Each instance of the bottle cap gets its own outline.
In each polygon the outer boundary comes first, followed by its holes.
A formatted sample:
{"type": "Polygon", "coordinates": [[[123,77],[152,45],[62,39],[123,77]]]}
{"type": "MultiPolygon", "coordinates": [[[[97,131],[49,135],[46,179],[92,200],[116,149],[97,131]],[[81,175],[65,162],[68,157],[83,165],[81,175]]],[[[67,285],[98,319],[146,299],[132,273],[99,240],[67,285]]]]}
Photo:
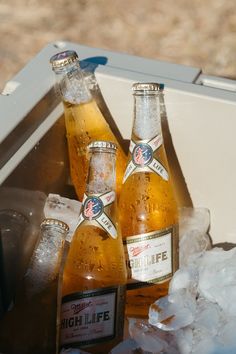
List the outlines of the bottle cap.
{"type": "Polygon", "coordinates": [[[103,148],[110,149],[116,151],[117,149],[117,147],[115,143],[108,141],[95,141],[91,142],[88,146],[89,151],[90,150],[96,148],[103,148]]]}
{"type": "Polygon", "coordinates": [[[40,227],[49,226],[57,226],[62,227],[60,228],[64,229],[64,231],[68,232],[69,230],[69,226],[67,224],[60,220],[51,218],[48,218],[44,219],[40,226],[40,227]]]}
{"type": "Polygon", "coordinates": [[[135,92],[140,91],[144,92],[151,91],[156,91],[160,92],[164,90],[164,84],[162,83],[134,83],[132,87],[132,90],[135,92]]]}
{"type": "Polygon", "coordinates": [[[61,52],[54,55],[50,58],[50,62],[52,66],[53,69],[60,68],[62,68],[78,60],[78,56],[76,52],[72,50],[67,50],[62,52],[61,52]]]}

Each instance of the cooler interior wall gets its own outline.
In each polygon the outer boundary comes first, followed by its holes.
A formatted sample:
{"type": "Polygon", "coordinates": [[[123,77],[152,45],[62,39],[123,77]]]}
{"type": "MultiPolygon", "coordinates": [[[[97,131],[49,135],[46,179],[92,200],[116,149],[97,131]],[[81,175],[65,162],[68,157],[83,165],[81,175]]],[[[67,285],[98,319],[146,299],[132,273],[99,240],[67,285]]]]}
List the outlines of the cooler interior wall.
{"type": "Polygon", "coordinates": [[[39,228],[40,224],[44,217],[43,210],[46,198],[49,193],[53,193],[73,199],[76,198],[74,189],[70,182],[64,120],[64,116],[60,116],[56,122],[20,163],[2,184],[0,187],[0,221],[1,231],[0,254],[0,313],[7,309],[14,298],[15,291],[27,267],[30,258],[38,238],[39,228]],[[20,225],[16,226],[18,222],[14,213],[19,213],[25,217],[28,221],[22,229],[20,225]]]}

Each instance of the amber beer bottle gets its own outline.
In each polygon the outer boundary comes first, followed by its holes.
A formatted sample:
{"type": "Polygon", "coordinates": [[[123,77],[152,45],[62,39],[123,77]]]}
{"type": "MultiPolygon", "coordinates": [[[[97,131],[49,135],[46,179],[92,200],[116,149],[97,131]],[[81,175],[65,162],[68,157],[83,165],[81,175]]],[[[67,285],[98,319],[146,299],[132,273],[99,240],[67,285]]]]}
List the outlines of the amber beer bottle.
{"type": "Polygon", "coordinates": [[[72,239],[63,274],[62,286],[61,331],[61,348],[75,348],[88,347],[88,352],[106,354],[122,339],[123,333],[125,298],[125,291],[127,279],[124,250],[121,236],[117,225],[116,216],[115,173],[116,147],[114,143],[105,141],[96,141],[89,144],[90,160],[87,185],[83,200],[78,226],[72,239]]]}
{"type": "Polygon", "coordinates": [[[88,166],[87,147],[91,141],[98,140],[105,140],[114,142],[117,146],[117,193],[119,194],[126,165],[126,156],[121,146],[118,142],[110,127],[104,117],[86,84],[83,73],[80,67],[77,52],[70,50],[58,53],[51,57],[50,61],[53,69],[56,75],[57,83],[64,106],[65,123],[66,127],[69,156],[71,179],[76,191],[79,200],[82,201],[85,189],[88,166]]]}
{"type": "Polygon", "coordinates": [[[130,316],[147,317],[149,305],[161,296],[167,295],[169,281],[178,266],[178,211],[168,169],[168,164],[162,136],[160,113],[159,93],[163,93],[163,85],[155,83],[135,83],[133,87],[134,101],[134,119],[127,166],[124,178],[119,204],[120,225],[126,256],[128,274],[127,293],[126,314],[130,316]]]}

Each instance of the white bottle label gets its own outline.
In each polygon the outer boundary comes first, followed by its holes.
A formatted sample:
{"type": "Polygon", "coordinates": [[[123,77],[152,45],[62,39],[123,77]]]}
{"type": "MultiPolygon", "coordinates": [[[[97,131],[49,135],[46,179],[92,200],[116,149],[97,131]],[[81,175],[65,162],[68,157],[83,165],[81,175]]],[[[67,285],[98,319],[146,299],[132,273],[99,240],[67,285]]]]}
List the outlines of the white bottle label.
{"type": "Polygon", "coordinates": [[[163,230],[139,235],[127,237],[124,243],[124,247],[126,255],[128,274],[128,288],[143,286],[139,283],[141,282],[156,283],[161,282],[171,277],[173,272],[173,244],[172,246],[173,238],[173,228],[163,230]]]}
{"type": "Polygon", "coordinates": [[[157,174],[167,181],[169,178],[168,173],[166,169],[161,162],[157,160],[154,156],[154,152],[158,150],[162,146],[163,140],[161,135],[156,135],[153,139],[149,140],[145,140],[134,142],[131,139],[129,150],[131,154],[132,158],[129,162],[124,175],[123,184],[129,176],[135,173],[147,171],[148,172],[153,172],[157,174]]]}
{"type": "Polygon", "coordinates": [[[61,334],[60,343],[62,348],[73,347],[79,348],[78,347],[95,344],[99,342],[111,340],[112,339],[123,332],[124,309],[125,297],[125,289],[124,285],[119,287],[113,287],[96,290],[75,293],[62,298],[61,315],[61,334]]]}
{"type": "Polygon", "coordinates": [[[93,195],[87,196],[85,193],[82,204],[82,210],[79,219],[78,226],[83,222],[89,222],[89,224],[94,225],[103,229],[113,238],[117,238],[117,231],[115,226],[109,215],[106,213],[106,209],[114,202],[115,198],[115,191],[111,191],[100,195],[93,195]]]}

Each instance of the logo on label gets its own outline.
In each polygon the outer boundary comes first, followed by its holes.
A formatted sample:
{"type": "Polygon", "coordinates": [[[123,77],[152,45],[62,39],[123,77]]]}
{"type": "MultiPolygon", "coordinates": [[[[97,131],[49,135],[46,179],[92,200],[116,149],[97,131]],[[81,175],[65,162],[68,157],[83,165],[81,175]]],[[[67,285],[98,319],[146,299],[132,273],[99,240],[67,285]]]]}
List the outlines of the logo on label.
{"type": "Polygon", "coordinates": [[[77,304],[72,304],[71,306],[72,311],[73,309],[73,313],[74,315],[79,313],[85,309],[91,306],[92,306],[92,301],[87,302],[83,303],[79,304],[81,303],[77,304]]]}
{"type": "Polygon", "coordinates": [[[135,164],[135,165],[139,166],[143,166],[147,165],[152,161],[153,157],[153,151],[149,145],[144,143],[141,143],[136,145],[133,151],[132,157],[135,164]]]}
{"type": "Polygon", "coordinates": [[[137,256],[146,250],[150,248],[150,245],[149,244],[145,244],[147,245],[132,247],[130,248],[130,252],[133,257],[137,256]]]}
{"type": "Polygon", "coordinates": [[[123,184],[129,176],[135,173],[144,171],[151,172],[158,174],[162,178],[167,181],[169,179],[168,172],[160,161],[154,157],[154,152],[158,150],[162,145],[162,137],[163,136],[159,135],[148,141],[143,141],[135,142],[131,140],[129,150],[131,154],[132,158],[129,162],[124,175],[123,184]]]}
{"type": "Polygon", "coordinates": [[[111,191],[100,195],[93,195],[87,196],[85,193],[82,205],[82,211],[79,217],[78,227],[82,222],[88,222],[104,230],[113,238],[117,238],[117,231],[109,212],[108,213],[109,207],[115,200],[115,191],[111,191]]]}
{"type": "Polygon", "coordinates": [[[104,208],[101,199],[100,199],[96,197],[92,196],[90,197],[89,197],[85,200],[83,210],[84,218],[90,220],[90,221],[95,219],[102,214],[104,208]]]}

